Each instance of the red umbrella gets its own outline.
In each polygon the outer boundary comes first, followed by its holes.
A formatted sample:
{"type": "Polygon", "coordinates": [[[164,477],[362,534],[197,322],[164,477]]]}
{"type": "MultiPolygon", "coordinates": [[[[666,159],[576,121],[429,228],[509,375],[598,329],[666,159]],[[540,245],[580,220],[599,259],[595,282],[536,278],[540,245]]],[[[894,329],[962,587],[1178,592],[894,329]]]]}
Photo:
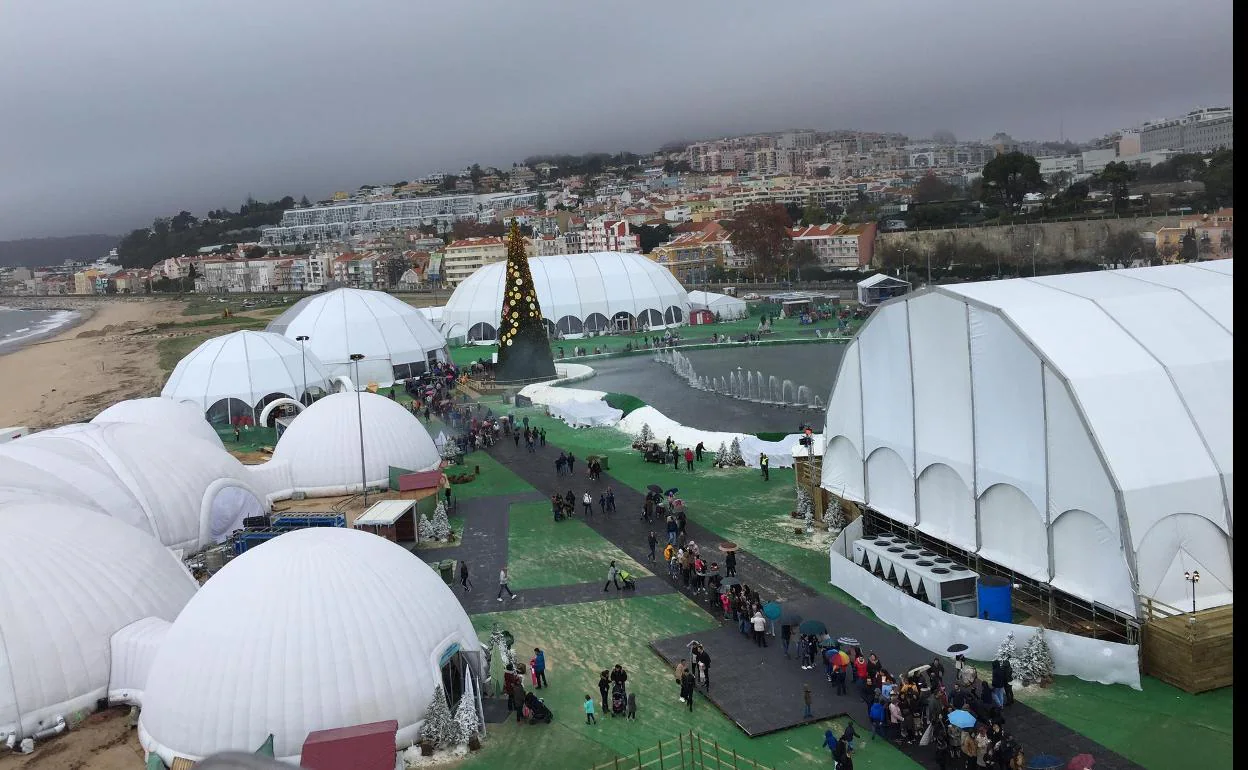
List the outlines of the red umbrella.
{"type": "Polygon", "coordinates": [[[1084,753],[1077,755],[1071,759],[1067,765],[1067,770],[1090,770],[1093,768],[1095,761],[1092,755],[1084,753]]]}

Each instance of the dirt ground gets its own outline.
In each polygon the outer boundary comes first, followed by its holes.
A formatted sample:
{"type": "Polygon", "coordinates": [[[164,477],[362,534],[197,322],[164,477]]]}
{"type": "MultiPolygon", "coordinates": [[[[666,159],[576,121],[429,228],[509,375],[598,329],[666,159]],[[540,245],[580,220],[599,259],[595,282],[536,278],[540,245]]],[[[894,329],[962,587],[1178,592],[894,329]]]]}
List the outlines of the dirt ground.
{"type": "Polygon", "coordinates": [[[128,708],[122,707],[91,715],[79,726],[57,737],[38,743],[34,752],[30,754],[0,753],[0,770],[135,770],[142,767],[144,758],[138,739],[137,731],[128,724],[128,708]]]}

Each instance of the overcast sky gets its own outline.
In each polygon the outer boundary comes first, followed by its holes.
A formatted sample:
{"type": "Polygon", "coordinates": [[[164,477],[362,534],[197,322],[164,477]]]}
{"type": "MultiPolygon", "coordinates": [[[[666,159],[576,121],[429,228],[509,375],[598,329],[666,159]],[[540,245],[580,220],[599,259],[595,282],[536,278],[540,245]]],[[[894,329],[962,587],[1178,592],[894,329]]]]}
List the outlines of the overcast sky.
{"type": "Polygon", "coordinates": [[[648,151],[667,141],[797,127],[897,131],[918,137],[945,128],[962,140],[1005,131],[1017,138],[1087,139],[1146,120],[1233,100],[1232,0],[1187,0],[1180,5],[1129,0],[1048,0],[1029,2],[907,0],[755,2],[744,0],[527,0],[523,2],[440,0],[6,0],[0,4],[0,239],[92,232],[120,233],[185,208],[197,213],[244,199],[307,195],[313,199],[370,182],[391,182],[477,162],[502,166],[539,152],[648,151]]]}

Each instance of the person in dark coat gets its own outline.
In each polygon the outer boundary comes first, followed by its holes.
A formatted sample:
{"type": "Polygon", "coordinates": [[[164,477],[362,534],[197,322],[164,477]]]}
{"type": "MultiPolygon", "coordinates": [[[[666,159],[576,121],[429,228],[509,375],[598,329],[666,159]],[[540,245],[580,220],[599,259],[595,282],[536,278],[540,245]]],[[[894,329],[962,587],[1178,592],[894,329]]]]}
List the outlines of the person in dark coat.
{"type": "Polygon", "coordinates": [[[728,551],[725,560],[725,575],[728,577],[736,577],[736,555],[735,551],[728,551]]]}
{"type": "Polygon", "coordinates": [[[602,709],[604,714],[610,713],[609,695],[610,683],[610,672],[606,670],[602,670],[600,676],[598,687],[602,701],[602,709]]]}
{"type": "Polygon", "coordinates": [[[680,691],[682,702],[686,703],[688,711],[692,712],[695,686],[695,679],[693,674],[688,669],[682,674],[680,691]]]}

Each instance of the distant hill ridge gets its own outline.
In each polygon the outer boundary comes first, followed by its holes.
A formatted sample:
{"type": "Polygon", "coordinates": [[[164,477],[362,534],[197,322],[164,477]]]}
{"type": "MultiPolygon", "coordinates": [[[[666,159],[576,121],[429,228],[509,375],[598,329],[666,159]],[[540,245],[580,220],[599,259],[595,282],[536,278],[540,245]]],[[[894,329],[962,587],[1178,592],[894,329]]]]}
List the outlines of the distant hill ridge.
{"type": "Polygon", "coordinates": [[[91,261],[106,256],[110,250],[118,246],[121,236],[98,234],[57,237],[20,239],[0,242],[0,267],[58,265],[67,260],[84,260],[91,261]]]}

